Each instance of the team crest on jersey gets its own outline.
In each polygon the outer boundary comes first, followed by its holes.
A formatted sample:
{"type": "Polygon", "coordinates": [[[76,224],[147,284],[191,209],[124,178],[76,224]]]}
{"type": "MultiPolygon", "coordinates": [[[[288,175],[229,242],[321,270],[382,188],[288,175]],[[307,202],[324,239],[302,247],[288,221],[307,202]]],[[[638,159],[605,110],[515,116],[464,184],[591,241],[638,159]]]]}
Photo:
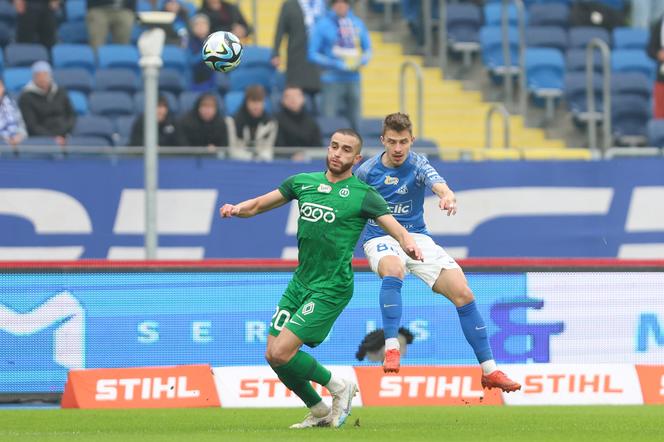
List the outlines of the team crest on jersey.
{"type": "Polygon", "coordinates": [[[329,185],[321,183],[317,189],[318,192],[323,193],[330,193],[332,189],[329,185]]]}
{"type": "Polygon", "coordinates": [[[343,188],[339,190],[339,196],[345,198],[349,196],[350,192],[348,188],[343,188]]]}
{"type": "Polygon", "coordinates": [[[385,177],[384,184],[387,185],[397,185],[399,182],[399,178],[397,177],[392,177],[388,175],[388,176],[385,177]]]}
{"type": "Polygon", "coordinates": [[[395,192],[402,195],[404,195],[408,193],[408,188],[406,184],[404,184],[395,192]]]}

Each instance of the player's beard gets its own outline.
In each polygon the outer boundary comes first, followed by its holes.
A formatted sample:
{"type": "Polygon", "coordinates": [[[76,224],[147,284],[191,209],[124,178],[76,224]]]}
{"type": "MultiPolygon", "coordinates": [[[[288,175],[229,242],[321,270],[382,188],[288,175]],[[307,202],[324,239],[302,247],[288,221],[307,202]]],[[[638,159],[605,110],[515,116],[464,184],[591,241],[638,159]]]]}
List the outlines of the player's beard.
{"type": "Polygon", "coordinates": [[[353,164],[349,163],[345,164],[343,163],[342,162],[340,166],[334,166],[330,161],[329,156],[326,160],[326,164],[328,169],[329,170],[335,175],[341,175],[348,171],[348,170],[352,168],[353,164]]]}

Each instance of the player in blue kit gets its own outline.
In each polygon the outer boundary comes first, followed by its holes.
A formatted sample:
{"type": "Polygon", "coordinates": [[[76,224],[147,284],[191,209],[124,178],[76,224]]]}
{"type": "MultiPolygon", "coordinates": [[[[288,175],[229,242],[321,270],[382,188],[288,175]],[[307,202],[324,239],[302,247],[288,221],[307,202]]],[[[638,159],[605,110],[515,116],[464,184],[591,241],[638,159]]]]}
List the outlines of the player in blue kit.
{"type": "Polygon", "coordinates": [[[412,234],[423,255],[423,261],[415,261],[403,253],[398,243],[385,233],[376,223],[369,221],[364,237],[364,250],[372,270],[382,278],[380,304],[385,335],[385,356],[383,366],[384,372],[398,372],[400,365],[400,350],[397,336],[402,310],[401,287],[406,271],[411,272],[430,286],[434,292],[444,295],[456,306],[464,336],[473,349],[483,371],[482,384],[484,388],[497,388],[507,392],[519,390],[522,386],[508,378],[502,371],[498,370],[492,354],[484,321],[475,304],[474,296],[458,263],[433,241],[424,222],[423,206],[426,188],[430,190],[440,198],[439,207],[450,216],[457,212],[457,203],[454,193],[425,157],[410,150],[413,142],[412,124],[407,114],[395,113],[385,117],[381,139],[386,151],[365,161],[355,172],[356,177],[374,187],[388,203],[393,216],[412,234]]]}

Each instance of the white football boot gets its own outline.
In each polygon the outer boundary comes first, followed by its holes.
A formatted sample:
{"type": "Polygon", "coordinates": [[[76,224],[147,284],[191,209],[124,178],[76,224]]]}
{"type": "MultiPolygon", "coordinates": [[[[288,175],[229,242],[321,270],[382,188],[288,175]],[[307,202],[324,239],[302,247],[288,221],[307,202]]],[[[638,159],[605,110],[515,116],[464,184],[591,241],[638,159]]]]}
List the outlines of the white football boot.
{"type": "Polygon", "coordinates": [[[344,379],[345,388],[338,393],[333,395],[332,410],[330,416],[330,422],[331,426],[337,428],[342,426],[345,422],[347,418],[351,413],[351,407],[353,398],[358,391],[357,385],[353,380],[344,379]]]}

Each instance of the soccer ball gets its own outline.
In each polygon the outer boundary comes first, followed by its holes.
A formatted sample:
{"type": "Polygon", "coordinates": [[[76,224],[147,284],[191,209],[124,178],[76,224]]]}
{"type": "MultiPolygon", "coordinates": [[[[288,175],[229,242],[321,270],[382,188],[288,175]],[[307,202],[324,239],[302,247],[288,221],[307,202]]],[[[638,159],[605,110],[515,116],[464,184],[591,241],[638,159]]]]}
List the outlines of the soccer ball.
{"type": "Polygon", "coordinates": [[[240,62],[243,49],[242,45],[238,37],[229,32],[221,31],[210,34],[202,45],[202,57],[204,62],[210,69],[221,72],[228,72],[236,68],[240,62]]]}

